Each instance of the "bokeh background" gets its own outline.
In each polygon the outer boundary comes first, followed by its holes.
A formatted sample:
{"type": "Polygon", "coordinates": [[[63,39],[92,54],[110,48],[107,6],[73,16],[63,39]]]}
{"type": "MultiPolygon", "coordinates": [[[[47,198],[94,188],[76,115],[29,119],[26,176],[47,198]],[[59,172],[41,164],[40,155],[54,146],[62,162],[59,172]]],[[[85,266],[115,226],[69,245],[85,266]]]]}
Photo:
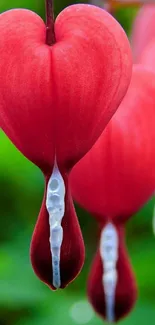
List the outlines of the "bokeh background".
{"type": "MultiPolygon", "coordinates": [[[[84,211],[76,206],[76,208],[84,237],[86,246],[86,258],[85,265],[79,277],[70,285],[64,290],[53,292],[34,275],[29,258],[29,250],[31,238],[34,227],[39,211],[43,195],[44,183],[43,177],[39,169],[26,159],[11,143],[4,134],[0,130],[0,325],[75,325],[79,324],[98,325],[104,324],[102,320],[94,313],[87,301],[86,292],[87,277],[93,256],[97,245],[97,226],[94,220],[84,211]]],[[[132,313],[119,324],[126,325],[155,325],[155,239],[152,229],[152,218],[155,201],[153,197],[143,209],[128,222],[127,229],[127,245],[135,272],[139,289],[139,297],[136,305],[132,313]]],[[[44,0],[0,0],[0,12],[15,7],[24,7],[35,11],[44,18],[44,0]]],[[[126,7],[115,10],[115,15],[126,31],[129,36],[130,31],[137,8],[126,7]]],[[[74,2],[72,0],[55,0],[55,16],[66,6],[74,2]]]]}

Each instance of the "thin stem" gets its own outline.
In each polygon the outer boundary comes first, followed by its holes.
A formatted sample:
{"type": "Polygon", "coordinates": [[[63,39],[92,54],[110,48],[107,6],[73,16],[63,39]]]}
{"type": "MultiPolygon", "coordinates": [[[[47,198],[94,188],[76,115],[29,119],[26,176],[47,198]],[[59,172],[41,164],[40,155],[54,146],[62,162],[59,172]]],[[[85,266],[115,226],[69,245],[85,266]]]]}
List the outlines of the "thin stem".
{"type": "Polygon", "coordinates": [[[53,0],[45,0],[46,6],[46,44],[50,46],[54,44],[56,42],[54,28],[54,15],[53,0]]]}

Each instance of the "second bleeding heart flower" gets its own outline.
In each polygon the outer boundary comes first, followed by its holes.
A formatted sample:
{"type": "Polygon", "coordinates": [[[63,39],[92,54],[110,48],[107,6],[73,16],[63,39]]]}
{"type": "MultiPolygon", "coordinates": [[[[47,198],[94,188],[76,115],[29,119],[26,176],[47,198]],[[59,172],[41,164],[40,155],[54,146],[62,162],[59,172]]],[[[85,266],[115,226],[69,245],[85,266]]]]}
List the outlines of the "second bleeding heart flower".
{"type": "Polygon", "coordinates": [[[154,149],[155,137],[155,92],[154,73],[146,69],[140,65],[134,66],[132,78],[129,88],[118,110],[101,136],[92,148],[78,164],[73,169],[71,173],[70,180],[73,197],[79,204],[93,215],[103,229],[101,229],[101,241],[103,244],[96,256],[90,275],[88,285],[88,296],[95,309],[101,316],[114,321],[118,320],[130,311],[134,304],[136,297],[136,285],[132,271],[128,261],[124,246],[124,235],[123,230],[125,222],[145,204],[154,193],[155,183],[155,153],[154,149]],[[126,282],[125,288],[123,287],[126,282]]]}

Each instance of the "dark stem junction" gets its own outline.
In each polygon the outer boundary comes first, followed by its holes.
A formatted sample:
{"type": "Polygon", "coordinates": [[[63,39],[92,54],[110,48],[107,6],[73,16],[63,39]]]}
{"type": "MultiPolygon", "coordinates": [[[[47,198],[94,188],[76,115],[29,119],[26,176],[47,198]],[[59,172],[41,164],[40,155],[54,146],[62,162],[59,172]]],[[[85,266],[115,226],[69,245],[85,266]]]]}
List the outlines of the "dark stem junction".
{"type": "Polygon", "coordinates": [[[46,6],[46,44],[50,46],[54,44],[56,41],[55,37],[54,24],[54,13],[53,0],[45,0],[46,6]]]}

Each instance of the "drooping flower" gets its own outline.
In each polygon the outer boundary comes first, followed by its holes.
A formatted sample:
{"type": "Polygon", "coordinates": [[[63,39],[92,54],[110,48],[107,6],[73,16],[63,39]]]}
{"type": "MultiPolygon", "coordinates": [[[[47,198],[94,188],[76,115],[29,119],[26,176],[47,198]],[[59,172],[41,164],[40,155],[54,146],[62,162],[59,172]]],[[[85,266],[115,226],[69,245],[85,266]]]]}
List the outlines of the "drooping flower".
{"type": "MultiPolygon", "coordinates": [[[[53,289],[66,286],[69,282],[73,280],[80,270],[84,260],[84,245],[77,218],[74,209],[68,183],[68,173],[76,162],[91,148],[116,110],[125,94],[130,81],[131,73],[131,55],[128,40],[123,30],[114,18],[102,9],[89,5],[73,5],[62,11],[57,18],[54,25],[52,25],[52,16],[48,10],[47,21],[47,29],[41,18],[31,11],[19,9],[11,10],[0,15],[0,123],[3,130],[15,145],[24,155],[41,169],[45,176],[45,192],[42,206],[34,232],[31,247],[31,261],[36,274],[53,289]]],[[[51,1],[47,1],[47,10],[51,9],[51,1]]]]}
{"type": "Polygon", "coordinates": [[[154,149],[155,137],[155,92],[154,73],[139,65],[133,67],[132,79],[128,90],[118,110],[98,140],[92,148],[78,164],[74,167],[70,177],[71,186],[73,197],[81,206],[90,212],[103,227],[103,250],[98,251],[89,279],[88,292],[89,298],[97,312],[104,317],[109,319],[105,311],[111,309],[112,320],[117,320],[124,316],[130,310],[134,303],[136,295],[136,285],[133,280],[123,245],[124,239],[119,234],[118,229],[124,226],[125,222],[144,205],[154,193],[155,183],[155,153],[154,149]],[[101,259],[102,251],[107,249],[107,267],[109,274],[108,282],[109,290],[113,290],[111,295],[115,300],[115,304],[111,298],[108,305],[105,305],[105,288],[102,282],[102,278],[104,275],[105,264],[106,258],[103,262],[104,266],[101,265],[101,259]],[[130,284],[128,280],[128,287],[131,287],[131,295],[129,300],[129,294],[123,286],[127,275],[130,280],[130,284]],[[116,258],[119,253],[117,241],[120,245],[120,262],[116,258]],[[124,300],[122,308],[118,306],[121,300],[124,300]],[[129,270],[125,272],[122,271],[125,266],[129,270]],[[107,238],[104,234],[106,228],[107,238]],[[111,223],[113,227],[111,231],[111,223]]]}

